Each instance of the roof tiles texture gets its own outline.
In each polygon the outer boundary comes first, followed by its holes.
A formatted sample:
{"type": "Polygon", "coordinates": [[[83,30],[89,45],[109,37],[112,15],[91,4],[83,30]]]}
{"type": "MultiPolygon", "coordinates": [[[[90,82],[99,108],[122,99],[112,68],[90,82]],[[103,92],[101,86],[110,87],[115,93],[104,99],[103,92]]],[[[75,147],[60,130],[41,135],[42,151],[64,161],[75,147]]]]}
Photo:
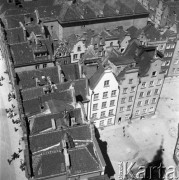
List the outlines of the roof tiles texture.
{"type": "Polygon", "coordinates": [[[24,89],[35,87],[37,87],[36,79],[38,79],[39,83],[39,86],[47,85],[48,83],[47,77],[49,77],[51,82],[54,84],[55,84],[59,83],[58,68],[56,67],[47,67],[49,68],[37,69],[39,70],[25,71],[17,73],[18,79],[18,83],[21,88],[24,89]]]}

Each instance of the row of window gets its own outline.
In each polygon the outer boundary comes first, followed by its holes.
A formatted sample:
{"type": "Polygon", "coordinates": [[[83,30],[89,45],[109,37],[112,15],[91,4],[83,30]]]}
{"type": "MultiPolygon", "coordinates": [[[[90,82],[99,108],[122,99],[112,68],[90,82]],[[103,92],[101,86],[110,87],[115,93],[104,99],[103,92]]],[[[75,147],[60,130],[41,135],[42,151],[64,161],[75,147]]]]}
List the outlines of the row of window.
{"type": "Polygon", "coordinates": [[[162,64],[162,66],[169,66],[170,64],[170,60],[166,61],[165,60],[162,64]]]}
{"type": "Polygon", "coordinates": [[[166,45],[166,49],[173,49],[175,46],[174,42],[173,44],[168,44],[166,45]]]}
{"type": "Polygon", "coordinates": [[[173,53],[171,52],[165,52],[164,57],[172,57],[173,53]]]}
{"type": "MultiPolygon", "coordinates": [[[[106,117],[106,111],[102,111],[100,115],[101,119],[102,118],[106,117]]],[[[110,109],[112,110],[109,110],[108,115],[109,116],[113,116],[114,114],[114,109],[110,109]]],[[[97,117],[97,113],[93,113],[92,115],[92,119],[96,119],[97,117]]]]}
{"type": "MultiPolygon", "coordinates": [[[[136,88],[135,86],[132,86],[130,89],[130,92],[135,92],[136,88]]],[[[128,89],[130,88],[124,88],[123,89],[123,94],[126,94],[128,89]]]]}
{"type": "MultiPolygon", "coordinates": [[[[142,88],[146,88],[147,84],[147,82],[142,82],[141,87],[142,88]]],[[[157,85],[161,85],[162,81],[162,79],[158,79],[157,83],[155,84],[157,85]]],[[[149,83],[149,87],[154,86],[154,81],[150,81],[149,83]]]]}
{"type": "MultiPolygon", "coordinates": [[[[107,122],[107,125],[111,125],[112,123],[112,118],[109,118],[107,122]]],[[[102,120],[101,120],[99,124],[100,127],[103,127],[104,126],[104,122],[106,121],[102,120]]]]}
{"type": "Polygon", "coordinates": [[[135,115],[136,116],[137,116],[141,113],[142,114],[146,114],[148,112],[153,112],[154,111],[154,107],[149,107],[151,108],[146,109],[148,108],[144,108],[144,109],[140,111],[141,110],[136,110],[135,115]]]}
{"type": "MultiPolygon", "coordinates": [[[[149,90],[146,94],[146,96],[151,96],[152,92],[152,90],[149,90]]],[[[145,93],[144,92],[140,92],[139,97],[139,98],[143,98],[145,93]]],[[[155,89],[154,94],[154,95],[158,95],[159,93],[159,89],[155,89]]]]}
{"type": "Polygon", "coordinates": [[[179,68],[174,68],[173,67],[172,72],[174,73],[178,72],[177,73],[179,72],[179,68]]]}
{"type": "MultiPolygon", "coordinates": [[[[105,101],[106,102],[102,102],[101,108],[104,109],[102,108],[107,108],[107,102],[105,101]]],[[[93,111],[98,110],[98,103],[94,104],[93,105],[93,111]]],[[[111,100],[110,103],[110,107],[114,106],[115,104],[115,100],[111,100]]]]}
{"type": "MultiPolygon", "coordinates": [[[[111,93],[111,97],[117,96],[116,95],[117,90],[116,92],[116,90],[112,90],[111,93]]],[[[98,100],[99,98],[99,93],[95,94],[94,95],[94,100],[98,100]]],[[[108,98],[108,92],[103,92],[103,98],[108,98]]]]}
{"type": "MultiPolygon", "coordinates": [[[[73,59],[78,59],[78,54],[74,54],[73,57],[73,59]]],[[[80,59],[83,57],[84,53],[81,53],[80,56],[79,60],[80,59]]]]}
{"type": "MultiPolygon", "coordinates": [[[[157,98],[153,98],[151,102],[153,104],[155,104],[157,102],[157,98]]],[[[145,99],[144,105],[148,105],[149,103],[149,99],[147,99],[146,101],[145,99]]],[[[142,101],[138,101],[137,106],[139,106],[137,107],[142,106],[142,101]]]]}
{"type": "MultiPolygon", "coordinates": [[[[35,69],[39,69],[40,68],[40,64],[38,65],[37,66],[36,64],[35,69]]],[[[43,63],[43,68],[46,68],[47,66],[46,62],[44,65],[43,63]]]]}

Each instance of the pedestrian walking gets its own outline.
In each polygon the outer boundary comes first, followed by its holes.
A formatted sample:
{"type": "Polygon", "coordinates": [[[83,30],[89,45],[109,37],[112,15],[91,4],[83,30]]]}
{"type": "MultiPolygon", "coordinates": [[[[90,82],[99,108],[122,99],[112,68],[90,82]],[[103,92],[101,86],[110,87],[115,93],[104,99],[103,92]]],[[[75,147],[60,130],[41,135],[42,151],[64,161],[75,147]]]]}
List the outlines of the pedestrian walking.
{"type": "Polygon", "coordinates": [[[15,107],[12,103],[11,107],[12,105],[12,108],[16,108],[15,107]]]}
{"type": "Polygon", "coordinates": [[[18,152],[21,153],[22,151],[22,149],[18,148],[18,152]]]}
{"type": "Polygon", "coordinates": [[[7,159],[9,165],[10,165],[12,160],[7,159]]]}

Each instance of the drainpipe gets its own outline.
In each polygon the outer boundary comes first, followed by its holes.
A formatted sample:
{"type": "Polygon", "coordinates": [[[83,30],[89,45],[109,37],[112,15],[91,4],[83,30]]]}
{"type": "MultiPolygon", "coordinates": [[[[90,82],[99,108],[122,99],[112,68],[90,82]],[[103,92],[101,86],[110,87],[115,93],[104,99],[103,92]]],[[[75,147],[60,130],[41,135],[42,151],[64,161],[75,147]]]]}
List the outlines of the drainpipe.
{"type": "Polygon", "coordinates": [[[91,114],[92,104],[92,97],[94,93],[94,91],[92,91],[90,102],[90,107],[89,120],[91,118],[91,114]]]}
{"type": "Polygon", "coordinates": [[[137,95],[138,87],[141,82],[140,81],[141,78],[138,78],[139,81],[136,87],[136,92],[134,98],[132,109],[130,120],[130,123],[133,115],[135,102],[137,95]]]}

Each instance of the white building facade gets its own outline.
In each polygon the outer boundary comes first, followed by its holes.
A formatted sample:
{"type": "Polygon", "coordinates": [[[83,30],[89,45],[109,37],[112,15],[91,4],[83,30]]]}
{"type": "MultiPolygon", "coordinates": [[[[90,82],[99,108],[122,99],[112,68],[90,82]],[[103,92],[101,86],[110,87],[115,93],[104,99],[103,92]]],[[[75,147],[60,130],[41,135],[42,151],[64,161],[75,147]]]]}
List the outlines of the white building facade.
{"type": "Polygon", "coordinates": [[[115,124],[115,120],[118,100],[119,90],[119,86],[117,81],[111,69],[112,68],[104,69],[102,66],[101,69],[96,72],[91,78],[89,81],[89,88],[90,86],[89,93],[90,98],[89,96],[90,101],[88,111],[88,119],[94,123],[97,128],[113,125],[115,124]]]}

